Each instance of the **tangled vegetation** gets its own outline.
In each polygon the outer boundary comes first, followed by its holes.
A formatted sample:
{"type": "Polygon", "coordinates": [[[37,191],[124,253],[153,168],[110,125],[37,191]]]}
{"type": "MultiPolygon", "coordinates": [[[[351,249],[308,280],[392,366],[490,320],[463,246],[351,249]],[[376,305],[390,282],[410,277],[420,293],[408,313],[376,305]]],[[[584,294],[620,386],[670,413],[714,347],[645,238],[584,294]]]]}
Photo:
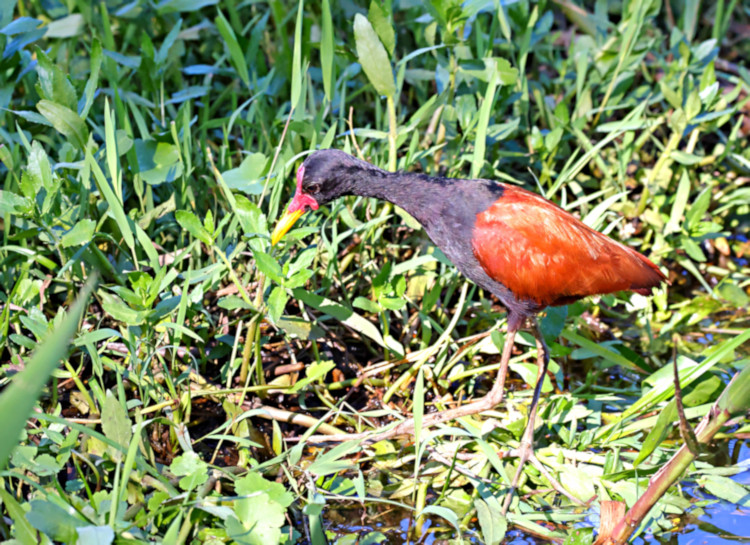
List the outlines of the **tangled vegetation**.
{"type": "MultiPolygon", "coordinates": [[[[694,425],[720,396],[731,376],[749,364],[750,214],[750,7],[744,2],[629,0],[617,2],[446,0],[357,3],[217,0],[9,0],[0,7],[0,351],[6,468],[2,473],[0,536],[12,543],[353,543],[471,541],[495,544],[520,533],[541,542],[590,543],[602,500],[618,499],[632,506],[654,474],[682,443],[671,361],[676,358],[687,420],[694,425]],[[553,355],[536,432],[539,465],[529,464],[507,517],[500,513],[536,374],[534,341],[524,333],[511,361],[510,394],[494,411],[370,446],[353,440],[336,446],[308,443],[311,434],[366,432],[479,397],[491,386],[504,339],[504,311],[495,300],[462,277],[407,214],[387,203],[350,196],[308,217],[276,247],[268,234],[293,191],[295,170],[309,151],[337,147],[388,169],[496,179],[544,194],[595,228],[651,257],[672,282],[649,297],[626,293],[595,298],[548,310],[541,325],[553,355]],[[559,480],[569,495],[551,490],[549,476],[559,480]]],[[[750,488],[732,477],[748,468],[741,454],[750,424],[741,414],[729,422],[636,531],[645,539],[656,539],[698,519],[716,499],[747,506],[750,488]]]]}

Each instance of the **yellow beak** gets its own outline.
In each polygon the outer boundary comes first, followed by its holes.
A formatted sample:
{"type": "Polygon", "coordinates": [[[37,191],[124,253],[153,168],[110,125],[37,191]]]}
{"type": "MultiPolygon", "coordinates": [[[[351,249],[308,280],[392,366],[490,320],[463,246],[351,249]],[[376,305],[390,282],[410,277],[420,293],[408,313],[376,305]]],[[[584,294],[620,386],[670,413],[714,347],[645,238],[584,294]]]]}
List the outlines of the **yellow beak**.
{"type": "Polygon", "coordinates": [[[280,240],[292,227],[304,213],[304,210],[299,209],[293,212],[287,212],[278,222],[271,236],[272,246],[277,244],[280,240]]]}

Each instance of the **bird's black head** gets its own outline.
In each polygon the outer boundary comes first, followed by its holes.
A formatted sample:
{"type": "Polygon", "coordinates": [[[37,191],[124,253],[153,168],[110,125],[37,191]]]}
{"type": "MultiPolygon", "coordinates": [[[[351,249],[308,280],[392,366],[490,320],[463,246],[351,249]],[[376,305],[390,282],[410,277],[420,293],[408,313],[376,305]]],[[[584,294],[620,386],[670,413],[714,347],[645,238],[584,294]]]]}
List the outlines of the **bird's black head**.
{"type": "Polygon", "coordinates": [[[316,151],[310,155],[297,170],[296,176],[297,184],[295,194],[287,210],[287,214],[280,220],[272,236],[272,243],[275,244],[291,227],[307,209],[317,210],[319,206],[327,203],[341,196],[356,192],[357,183],[364,183],[367,177],[386,175],[383,171],[342,151],[330,149],[316,151]]]}
{"type": "Polygon", "coordinates": [[[351,192],[353,186],[364,171],[372,171],[377,170],[371,165],[339,150],[327,149],[317,151],[310,155],[299,168],[297,172],[297,192],[290,207],[290,211],[294,211],[295,201],[298,206],[309,206],[314,209],[318,208],[312,204],[310,197],[319,206],[351,192]]]}

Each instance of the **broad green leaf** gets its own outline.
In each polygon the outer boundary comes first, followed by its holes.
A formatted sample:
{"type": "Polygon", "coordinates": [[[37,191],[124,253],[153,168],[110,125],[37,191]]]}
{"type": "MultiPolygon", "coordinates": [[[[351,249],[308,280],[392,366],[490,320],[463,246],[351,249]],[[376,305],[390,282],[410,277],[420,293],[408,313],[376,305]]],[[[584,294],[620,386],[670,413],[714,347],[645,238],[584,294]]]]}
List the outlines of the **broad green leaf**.
{"type": "Polygon", "coordinates": [[[237,214],[240,224],[245,235],[269,234],[265,215],[256,204],[252,202],[243,195],[235,195],[236,206],[235,213],[237,214]]]}
{"type": "Polygon", "coordinates": [[[268,163],[268,158],[262,153],[251,153],[245,157],[237,168],[225,171],[221,174],[226,184],[230,189],[242,191],[247,194],[258,195],[262,193],[264,184],[260,181],[266,170],[268,163]]]}
{"type": "Polygon", "coordinates": [[[74,110],[49,100],[44,99],[39,101],[36,105],[37,110],[50,122],[55,129],[66,137],[76,147],[80,150],[84,150],[88,137],[88,131],[84,122],[74,110]]]}
{"type": "Polygon", "coordinates": [[[731,479],[726,477],[715,475],[708,475],[700,480],[699,478],[699,483],[710,493],[717,497],[730,503],[739,505],[743,507],[750,507],[750,489],[745,487],[731,479]]]}
{"type": "MultiPolygon", "coordinates": [[[[13,25],[13,12],[15,11],[18,0],[9,0],[8,2],[4,2],[0,4],[0,25],[7,33],[7,28],[5,25],[13,25]]],[[[33,28],[37,28],[36,27],[39,23],[38,21],[33,28]]]]}
{"type": "Polygon", "coordinates": [[[267,303],[269,311],[269,315],[274,323],[276,323],[282,315],[285,308],[288,297],[286,289],[280,286],[275,286],[270,295],[269,295],[267,303]]]}
{"type": "Polygon", "coordinates": [[[78,222],[66,233],[61,238],[62,247],[78,246],[79,245],[85,244],[91,241],[94,233],[96,224],[93,220],[87,219],[83,219],[78,222]]]}
{"type": "Polygon", "coordinates": [[[740,286],[729,281],[724,281],[715,289],[715,293],[725,300],[731,303],[738,308],[746,308],[750,303],[750,298],[740,286]]]}
{"type": "Polygon", "coordinates": [[[174,459],[170,467],[170,471],[176,475],[182,477],[179,482],[180,488],[186,491],[190,491],[203,484],[208,480],[207,464],[194,452],[187,452],[174,459]]]}
{"type": "Polygon", "coordinates": [[[31,151],[28,158],[27,167],[22,174],[20,185],[23,195],[32,200],[36,199],[39,193],[43,188],[50,192],[54,191],[53,176],[50,161],[45,151],[39,142],[35,140],[32,143],[31,151]]]}
{"type": "Polygon", "coordinates": [[[174,144],[152,140],[136,139],[134,143],[138,166],[138,172],[145,181],[152,185],[158,185],[167,182],[172,182],[180,178],[183,173],[183,167],[180,157],[180,151],[174,144]]]}
{"type": "Polygon", "coordinates": [[[564,541],[563,545],[591,545],[594,540],[594,528],[574,528],[564,541]]]}
{"type": "Polygon", "coordinates": [[[88,526],[88,522],[72,514],[76,511],[71,508],[69,512],[51,501],[41,500],[35,500],[30,502],[30,509],[26,515],[26,518],[31,525],[51,539],[58,542],[65,543],[75,543],[77,538],[77,528],[88,526]]]}
{"type": "Polygon", "coordinates": [[[701,101],[698,88],[696,86],[689,94],[684,106],[685,114],[688,121],[692,120],[700,113],[701,109],[701,101]]]}
{"type": "Polygon", "coordinates": [[[74,13],[50,22],[47,26],[45,38],[69,38],[80,35],[84,28],[85,22],[84,17],[78,13],[74,13]]]}
{"type": "Polygon", "coordinates": [[[380,312],[380,307],[376,303],[365,297],[359,296],[354,299],[352,304],[355,308],[359,308],[368,312],[376,313],[380,312]]]}
{"type": "MultiPolygon", "coordinates": [[[[127,413],[117,398],[113,395],[111,391],[107,392],[101,415],[102,423],[102,429],[106,437],[124,448],[129,446],[132,435],[132,425],[127,413]]],[[[122,459],[122,453],[120,450],[112,449],[113,457],[118,461],[122,459]]]]}
{"type": "Polygon", "coordinates": [[[179,210],[175,213],[175,217],[179,225],[193,236],[205,244],[210,246],[212,243],[211,236],[196,216],[192,212],[185,210],[179,210]]]}
{"type": "Polygon", "coordinates": [[[256,265],[259,270],[277,284],[283,284],[284,279],[283,277],[282,270],[277,260],[268,254],[260,250],[253,250],[253,254],[255,259],[256,265]]]}
{"type": "Polygon", "coordinates": [[[474,502],[481,531],[486,545],[499,545],[503,540],[507,531],[507,521],[495,504],[486,502],[478,497],[474,502]]]}
{"type": "MultiPolygon", "coordinates": [[[[734,376],[717,401],[716,406],[723,410],[727,411],[730,415],[735,415],[747,411],[750,406],[750,366],[745,366],[740,373],[734,376]]],[[[745,331],[744,340],[750,339],[750,331],[745,331]]],[[[717,355],[713,352],[711,356],[717,355]]]]}
{"type": "Polygon", "coordinates": [[[123,322],[127,325],[140,325],[145,321],[150,311],[135,310],[125,303],[119,297],[104,290],[98,292],[101,299],[102,309],[114,319],[123,322]]]}
{"type": "Polygon", "coordinates": [[[365,16],[356,13],[354,21],[354,32],[358,59],[366,75],[378,94],[388,97],[394,97],[396,90],[391,64],[386,51],[372,26],[365,16]]]}
{"type": "Polygon", "coordinates": [[[311,277],[315,274],[315,270],[311,268],[312,269],[305,269],[298,271],[292,275],[286,280],[284,282],[285,287],[289,289],[293,289],[303,287],[311,277]]]}
{"type": "Polygon", "coordinates": [[[285,331],[288,335],[297,337],[304,340],[315,340],[325,337],[325,332],[318,326],[312,322],[309,322],[299,317],[287,316],[283,316],[278,319],[276,325],[285,331]]]}
{"type": "Polygon", "coordinates": [[[391,310],[400,310],[406,306],[406,302],[404,299],[393,297],[382,297],[377,301],[385,308],[391,310]]]}
{"type": "Polygon", "coordinates": [[[563,486],[575,497],[584,502],[588,502],[596,493],[592,474],[583,467],[575,467],[571,465],[561,465],[560,481],[563,486]]]}
{"type": "Polygon", "coordinates": [[[75,545],[109,545],[114,541],[115,533],[111,527],[107,526],[90,526],[77,527],[78,538],[75,545]]]}
{"type": "Polygon", "coordinates": [[[519,74],[517,69],[511,66],[509,61],[504,58],[495,58],[495,68],[500,85],[513,85],[517,82],[519,74]]]}
{"type": "Polygon", "coordinates": [[[545,315],[540,322],[541,329],[544,337],[556,339],[564,329],[565,321],[568,315],[568,306],[557,306],[555,307],[548,307],[545,312],[545,315]]]}
{"type": "Polygon", "coordinates": [[[700,156],[693,154],[688,153],[678,150],[676,150],[671,153],[671,158],[681,165],[692,166],[697,164],[701,162],[704,158],[700,156]]]}
{"type": "Polygon", "coordinates": [[[71,111],[76,109],[77,98],[75,88],[60,67],[53,63],[45,53],[40,49],[36,47],[38,83],[41,96],[49,101],[57,104],[71,111]]]}
{"type": "Polygon", "coordinates": [[[436,515],[448,521],[453,527],[458,535],[460,535],[459,522],[458,518],[454,512],[446,507],[435,505],[429,505],[423,509],[419,515],[419,517],[426,515],[436,515]]]}
{"type": "Polygon", "coordinates": [[[0,214],[29,214],[34,206],[31,200],[16,194],[9,191],[0,190],[0,214]]]}
{"type": "Polygon", "coordinates": [[[204,222],[203,223],[204,229],[208,232],[211,237],[213,237],[215,233],[215,227],[213,219],[213,214],[211,210],[212,209],[208,209],[204,218],[204,222]]]}
{"type": "Polygon", "coordinates": [[[234,516],[228,519],[226,525],[228,535],[239,542],[255,545],[266,545],[270,543],[279,543],[281,532],[280,528],[284,525],[286,509],[295,498],[279,483],[268,481],[256,472],[252,471],[244,477],[236,481],[235,486],[236,494],[241,497],[234,502],[234,516]]]}
{"type": "Polygon", "coordinates": [[[684,250],[692,260],[699,262],[706,262],[706,257],[701,248],[699,244],[688,235],[684,235],[680,237],[680,248],[684,250]]]}
{"type": "MultiPolygon", "coordinates": [[[[531,387],[535,387],[538,373],[538,368],[535,363],[520,362],[518,363],[510,363],[509,368],[520,375],[523,380],[531,387]]],[[[552,392],[554,388],[549,376],[550,375],[545,375],[543,380],[542,392],[547,393],[552,392]]]]}

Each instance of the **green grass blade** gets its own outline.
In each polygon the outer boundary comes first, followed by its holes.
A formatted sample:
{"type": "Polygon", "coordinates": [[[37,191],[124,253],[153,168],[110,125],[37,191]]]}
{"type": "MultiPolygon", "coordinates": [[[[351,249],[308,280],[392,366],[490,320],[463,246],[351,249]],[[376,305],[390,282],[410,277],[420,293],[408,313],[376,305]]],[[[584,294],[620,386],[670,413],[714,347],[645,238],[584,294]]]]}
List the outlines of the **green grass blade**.
{"type": "Polygon", "coordinates": [[[229,52],[231,62],[241,80],[246,86],[250,87],[250,76],[244,54],[235,34],[229,22],[219,10],[215,22],[216,26],[225,42],[225,44],[229,52]]]}
{"type": "Polygon", "coordinates": [[[302,69],[302,41],[303,19],[303,14],[304,0],[299,0],[295,29],[292,68],[291,91],[291,102],[292,108],[296,108],[299,102],[302,90],[302,80],[304,75],[302,69]]]}
{"type": "Polygon", "coordinates": [[[320,46],[321,65],[323,77],[323,82],[325,95],[329,102],[333,102],[334,84],[335,76],[334,67],[334,46],[333,25],[330,6],[330,0],[323,0],[321,8],[322,26],[322,32],[320,46]]]}
{"type": "Polygon", "coordinates": [[[0,467],[5,467],[10,454],[17,444],[21,432],[48,378],[63,358],[67,356],[69,343],[77,328],[95,281],[95,277],[91,277],[61,323],[37,349],[23,371],[11,383],[0,397],[0,414],[4,414],[4,432],[0,442],[0,467]]]}
{"type": "Polygon", "coordinates": [[[108,205],[126,243],[131,250],[134,250],[135,245],[133,233],[130,224],[130,220],[125,214],[122,202],[118,199],[106,178],[102,170],[88,148],[86,154],[86,162],[93,173],[96,184],[108,205]]]}

